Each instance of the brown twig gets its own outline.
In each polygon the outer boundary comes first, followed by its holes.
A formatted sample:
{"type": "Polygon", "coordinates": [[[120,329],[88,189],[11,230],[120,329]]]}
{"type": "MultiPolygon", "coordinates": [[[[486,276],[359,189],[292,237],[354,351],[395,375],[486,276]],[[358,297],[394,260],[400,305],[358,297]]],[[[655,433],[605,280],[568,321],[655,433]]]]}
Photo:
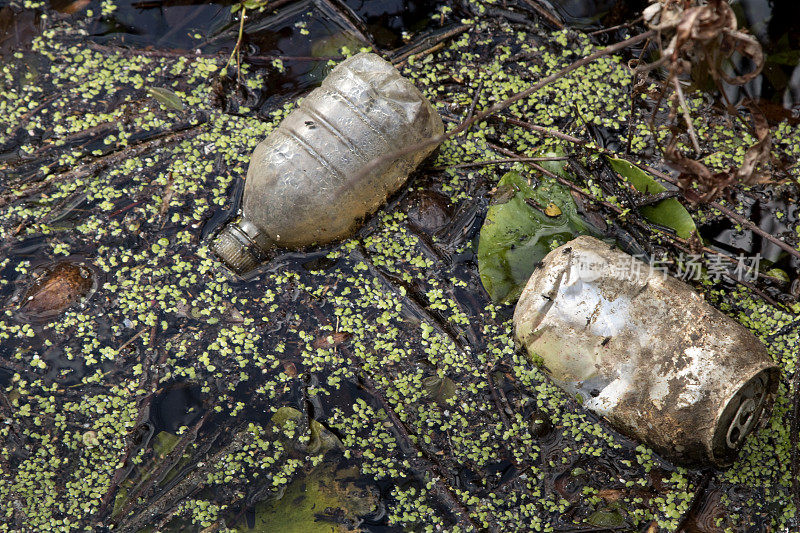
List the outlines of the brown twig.
{"type": "Polygon", "coordinates": [[[134,55],[146,57],[183,58],[190,61],[199,58],[223,59],[223,57],[220,53],[208,54],[197,53],[185,50],[163,50],[149,49],[107,44],[105,45],[93,42],[89,42],[86,46],[91,49],[102,52],[116,53],[120,54],[127,53],[134,55]]]}
{"type": "Polygon", "coordinates": [[[320,61],[341,61],[346,58],[343,56],[300,56],[278,55],[247,55],[241,60],[246,63],[252,63],[260,61],[271,61],[275,60],[288,61],[309,62],[320,61]]]}
{"type": "Polygon", "coordinates": [[[437,463],[433,457],[417,445],[405,424],[401,421],[388,401],[368,376],[361,374],[362,385],[381,405],[400,436],[410,448],[414,449],[417,460],[421,462],[434,482],[439,494],[447,503],[452,510],[457,513],[460,522],[470,530],[481,530],[470,514],[468,509],[444,480],[447,479],[447,470],[437,463]]]}
{"type": "Polygon", "coordinates": [[[629,22],[624,23],[620,24],[614,26],[593,31],[587,34],[591,36],[594,36],[624,28],[631,28],[637,24],[643,21],[643,16],[640,16],[635,19],[629,22]]]}
{"type": "MultiPolygon", "coordinates": [[[[508,123],[529,129],[529,130],[553,137],[583,146],[588,145],[589,141],[548,128],[534,124],[518,119],[511,117],[501,117],[497,120],[502,120],[508,123]]],[[[601,153],[612,153],[607,150],[597,146],[595,149],[601,153]]]]}
{"type": "MultiPolygon", "coordinates": [[[[485,83],[481,80],[475,92],[465,120],[471,119],[474,114],[481,92],[485,83]]],[[[467,135],[472,127],[470,125],[463,133],[463,135],[467,135]]]]}
{"type": "Polygon", "coordinates": [[[475,167],[522,162],[563,161],[568,159],[568,157],[558,156],[552,157],[530,157],[508,158],[491,159],[453,165],[431,167],[431,170],[435,171],[439,171],[451,169],[470,168],[475,167]]]}
{"type": "Polygon", "coordinates": [[[792,382],[792,417],[791,421],[789,442],[791,443],[791,461],[792,483],[792,498],[796,509],[800,509],[800,454],[798,433],[800,433],[800,365],[796,362],[796,366],[792,382]]]}
{"type": "Polygon", "coordinates": [[[93,175],[125,159],[136,157],[152,149],[170,142],[183,140],[205,124],[205,119],[196,125],[184,124],[174,129],[157,134],[146,140],[100,157],[91,162],[64,173],[49,176],[20,191],[16,191],[0,196],[0,208],[15,200],[41,192],[53,183],[81,178],[93,175]]]}
{"type": "Polygon", "coordinates": [[[147,328],[143,328],[135,334],[127,341],[122,344],[117,350],[117,352],[121,352],[123,350],[127,347],[142,335],[144,334],[147,328]]]}
{"type": "Polygon", "coordinates": [[[634,200],[633,204],[638,208],[647,206],[655,204],[660,202],[666,199],[673,198],[679,195],[679,191],[671,191],[667,190],[659,193],[651,194],[647,195],[640,199],[634,200]]]}
{"type": "Polygon", "coordinates": [[[472,125],[507,108],[516,102],[526,98],[569,73],[594,61],[599,58],[612,54],[651,37],[657,32],[651,30],[605,48],[578,60],[541,80],[525,90],[521,91],[506,99],[475,115],[455,128],[442,134],[375,158],[362,167],[360,171],[353,176],[353,182],[359,182],[366,176],[371,175],[384,165],[406,155],[418,152],[427,148],[438,145],[444,141],[460,134],[472,125]]]}
{"type": "MultiPolygon", "coordinates": [[[[634,129],[633,125],[637,102],[636,96],[640,93],[644,84],[644,79],[639,80],[639,72],[634,68],[632,73],[633,79],[629,89],[630,99],[629,113],[626,127],[627,131],[627,137],[625,154],[629,156],[631,152],[633,133],[634,129]]],[[[645,53],[648,49],[651,41],[649,38],[644,44],[638,57],[635,61],[636,66],[641,64],[645,53]]]]}
{"type": "Polygon", "coordinates": [[[525,4],[526,4],[538,14],[558,29],[563,29],[564,25],[556,16],[551,13],[543,6],[536,0],[524,0],[525,4]]]}
{"type": "MultiPolygon", "coordinates": [[[[506,122],[537,132],[571,142],[598,153],[609,155],[626,161],[631,164],[636,166],[643,170],[652,174],[656,177],[676,186],[678,185],[677,179],[661,171],[650,166],[636,161],[610,151],[604,148],[590,145],[587,140],[569,135],[520,120],[508,117],[503,117],[506,122]]],[[[743,226],[796,257],[800,260],[800,251],[774,236],[763,230],[754,223],[715,201],[708,204],[711,208],[716,209],[735,222],[743,226]]]]}
{"type": "Polygon", "coordinates": [[[487,365],[487,373],[486,371],[487,382],[489,386],[490,394],[497,410],[502,423],[507,430],[511,427],[508,419],[504,411],[504,407],[501,403],[497,391],[492,375],[493,370],[492,365],[487,365]]]}
{"type": "Polygon", "coordinates": [[[111,523],[116,524],[125,518],[131,511],[131,510],[140,506],[139,499],[145,495],[156,484],[160,482],[163,478],[181,459],[186,449],[197,437],[199,431],[210,415],[210,411],[207,411],[194,425],[185,432],[175,446],[164,458],[156,470],[149,476],[132,489],[128,495],[128,500],[122,510],[112,516],[111,523]]]}
{"type": "Polygon", "coordinates": [[[449,39],[462,33],[473,26],[464,24],[466,25],[461,25],[437,35],[424,39],[421,43],[397,57],[392,59],[392,63],[397,67],[405,65],[408,58],[417,54],[424,55],[426,50],[431,50],[438,45],[449,39]]]}
{"type": "Polygon", "coordinates": [[[792,255],[800,259],[800,251],[794,248],[790,245],[770,234],[759,227],[756,224],[715,201],[709,204],[712,208],[717,209],[730,219],[738,223],[757,234],[761,237],[778,246],[792,255]]]}
{"type": "Polygon", "coordinates": [[[683,515],[676,529],[676,533],[681,533],[687,531],[687,526],[691,518],[700,510],[706,490],[714,474],[713,470],[709,469],[704,472],[698,486],[688,510],[683,515]]]}
{"type": "Polygon", "coordinates": [[[693,123],[689,108],[686,102],[680,82],[674,72],[671,76],[676,93],[691,141],[695,150],[696,155],[700,156],[701,150],[698,138],[693,123]]]}

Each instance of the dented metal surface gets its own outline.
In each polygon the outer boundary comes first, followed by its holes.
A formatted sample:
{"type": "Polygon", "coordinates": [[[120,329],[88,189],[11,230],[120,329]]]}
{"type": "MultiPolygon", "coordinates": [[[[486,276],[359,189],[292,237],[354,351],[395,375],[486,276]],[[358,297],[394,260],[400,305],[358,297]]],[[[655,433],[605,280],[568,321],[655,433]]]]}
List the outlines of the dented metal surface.
{"type": "Polygon", "coordinates": [[[515,336],[531,355],[540,357],[555,382],[568,391],[581,397],[586,408],[605,418],[624,433],[647,443],[659,452],[689,462],[710,461],[719,465],[729,464],[771,400],[777,386],[779,372],[763,345],[743,326],[706,303],[691,287],[592,237],[582,236],[552,251],[532,275],[517,304],[514,316],[515,336]]]}

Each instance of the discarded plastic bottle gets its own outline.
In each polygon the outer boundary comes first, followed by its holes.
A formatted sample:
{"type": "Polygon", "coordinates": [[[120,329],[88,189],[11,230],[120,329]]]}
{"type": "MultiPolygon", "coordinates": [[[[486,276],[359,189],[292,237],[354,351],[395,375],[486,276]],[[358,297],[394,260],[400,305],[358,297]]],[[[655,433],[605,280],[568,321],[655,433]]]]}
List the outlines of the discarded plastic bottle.
{"type": "Polygon", "coordinates": [[[709,460],[718,465],[730,464],[746,437],[770,403],[778,386],[779,371],[761,343],[744,327],[711,306],[683,282],[651,269],[648,265],[592,237],[581,236],[550,252],[532,275],[517,304],[514,315],[515,336],[531,355],[539,357],[556,384],[582,399],[585,407],[610,421],[616,428],[673,458],[693,463],[709,460]]]}
{"type": "Polygon", "coordinates": [[[367,215],[373,212],[404,183],[410,173],[437,147],[433,144],[419,151],[386,163],[356,182],[352,179],[373,159],[441,135],[444,129],[440,116],[418,89],[389,63],[372,53],[361,53],[344,61],[332,70],[320,87],[311,92],[253,152],[246,179],[241,218],[222,229],[211,248],[233,270],[241,274],[256,268],[261,255],[275,246],[299,248],[313,244],[323,244],[348,236],[367,215]]]}

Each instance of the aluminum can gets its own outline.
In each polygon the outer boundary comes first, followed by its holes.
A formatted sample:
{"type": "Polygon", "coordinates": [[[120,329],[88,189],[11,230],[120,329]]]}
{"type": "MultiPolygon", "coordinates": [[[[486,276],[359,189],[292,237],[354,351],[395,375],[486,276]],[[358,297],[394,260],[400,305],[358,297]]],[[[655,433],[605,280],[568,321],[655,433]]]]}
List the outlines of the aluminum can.
{"type": "Polygon", "coordinates": [[[440,116],[418,89],[389,63],[372,53],[359,53],[336,66],[317,89],[313,90],[253,152],[246,179],[240,219],[226,226],[216,237],[211,249],[234,271],[243,273],[257,266],[259,254],[276,246],[295,249],[314,244],[324,244],[344,237],[353,232],[361,221],[385,202],[388,196],[399,189],[413,170],[436,148],[435,144],[387,162],[369,174],[355,180],[366,165],[375,159],[441,135],[444,130],[440,116]]]}
{"type": "Polygon", "coordinates": [[[729,465],[764,411],[769,409],[778,385],[779,371],[763,345],[747,329],[706,302],[690,286],[593,237],[581,236],[550,252],[529,279],[514,312],[515,338],[543,365],[555,383],[578,398],[587,409],[604,418],[623,433],[649,445],[659,453],[686,463],[711,462],[720,466],[729,465]]]}

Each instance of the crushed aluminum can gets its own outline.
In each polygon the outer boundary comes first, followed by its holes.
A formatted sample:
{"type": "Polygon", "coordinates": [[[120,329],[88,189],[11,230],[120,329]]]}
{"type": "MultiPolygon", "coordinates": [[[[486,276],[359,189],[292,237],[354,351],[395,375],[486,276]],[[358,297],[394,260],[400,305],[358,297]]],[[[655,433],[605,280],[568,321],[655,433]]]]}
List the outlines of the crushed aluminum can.
{"type": "Polygon", "coordinates": [[[764,411],[768,411],[778,385],[779,370],[756,337],[736,321],[712,307],[688,285],[593,237],[581,236],[550,252],[531,276],[517,304],[514,315],[515,336],[533,358],[539,358],[554,381],[565,390],[581,398],[585,407],[608,421],[624,433],[647,444],[663,455],[689,463],[711,462],[720,466],[729,465],[764,411]]]}

